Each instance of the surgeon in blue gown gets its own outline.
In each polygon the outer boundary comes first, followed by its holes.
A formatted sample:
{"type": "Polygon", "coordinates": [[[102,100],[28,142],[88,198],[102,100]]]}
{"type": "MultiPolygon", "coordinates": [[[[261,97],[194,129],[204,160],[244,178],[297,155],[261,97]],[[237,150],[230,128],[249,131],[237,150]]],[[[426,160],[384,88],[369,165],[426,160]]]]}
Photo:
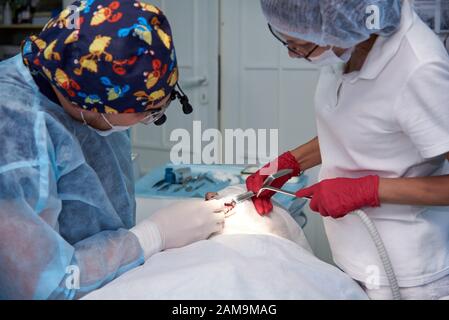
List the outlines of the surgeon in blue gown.
{"type": "MultiPolygon", "coordinates": [[[[39,36],[32,36],[24,42],[21,54],[0,64],[0,235],[0,299],[74,299],[100,287],[127,271],[142,264],[152,255],[164,249],[180,247],[208,237],[223,227],[224,217],[222,213],[214,213],[222,204],[191,200],[188,205],[180,204],[156,212],[147,220],[135,226],[135,205],[129,133],[127,129],[136,124],[161,124],[165,119],[164,113],[171,101],[180,98],[186,107],[186,97],[176,89],[178,76],[176,58],[168,20],[157,7],[137,1],[121,1],[115,4],[115,15],[111,19],[102,21],[90,6],[90,2],[78,1],[73,4],[80,17],[77,28],[73,29],[67,19],[67,10],[49,22],[39,36]]],[[[108,7],[113,1],[95,0],[92,5],[108,7]]]]}

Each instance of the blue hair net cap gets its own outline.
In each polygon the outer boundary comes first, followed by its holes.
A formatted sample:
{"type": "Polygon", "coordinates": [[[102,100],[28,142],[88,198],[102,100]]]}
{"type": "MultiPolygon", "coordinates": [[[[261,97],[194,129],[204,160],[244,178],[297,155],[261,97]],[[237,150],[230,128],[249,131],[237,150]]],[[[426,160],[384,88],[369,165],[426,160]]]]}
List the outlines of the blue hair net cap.
{"type": "Polygon", "coordinates": [[[314,43],[321,46],[334,46],[344,48],[350,48],[366,40],[373,34],[388,36],[397,30],[401,21],[402,0],[396,0],[281,0],[261,0],[262,10],[270,25],[279,31],[289,36],[314,43]],[[377,15],[378,26],[369,23],[374,14],[377,15]]]}

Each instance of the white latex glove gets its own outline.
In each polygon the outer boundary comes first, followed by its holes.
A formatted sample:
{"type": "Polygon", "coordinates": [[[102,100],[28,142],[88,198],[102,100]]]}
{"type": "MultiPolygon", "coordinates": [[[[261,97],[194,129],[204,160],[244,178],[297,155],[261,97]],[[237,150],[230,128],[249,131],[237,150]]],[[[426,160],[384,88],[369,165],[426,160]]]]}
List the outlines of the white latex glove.
{"type": "Polygon", "coordinates": [[[225,215],[223,211],[224,205],[223,201],[218,200],[206,201],[199,199],[178,202],[160,210],[155,213],[149,218],[130,230],[136,235],[144,251],[145,259],[158,252],[163,250],[183,247],[192,243],[209,238],[212,234],[223,231],[225,219],[225,215]]]}

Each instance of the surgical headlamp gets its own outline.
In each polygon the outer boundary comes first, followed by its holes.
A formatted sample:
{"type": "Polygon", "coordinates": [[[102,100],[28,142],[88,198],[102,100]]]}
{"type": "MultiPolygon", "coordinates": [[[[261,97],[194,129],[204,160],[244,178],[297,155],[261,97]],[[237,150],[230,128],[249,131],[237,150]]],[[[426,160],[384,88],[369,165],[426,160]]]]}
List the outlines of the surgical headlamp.
{"type": "MultiPolygon", "coordinates": [[[[171,96],[168,104],[177,99],[178,99],[182,107],[183,113],[187,115],[192,113],[193,112],[193,108],[189,101],[188,97],[187,96],[184,92],[179,84],[180,83],[177,83],[171,94],[171,96]]],[[[164,113],[158,120],[153,123],[157,126],[162,126],[167,121],[167,117],[164,113]]],[[[167,106],[165,109],[169,106],[167,104],[167,106]]]]}

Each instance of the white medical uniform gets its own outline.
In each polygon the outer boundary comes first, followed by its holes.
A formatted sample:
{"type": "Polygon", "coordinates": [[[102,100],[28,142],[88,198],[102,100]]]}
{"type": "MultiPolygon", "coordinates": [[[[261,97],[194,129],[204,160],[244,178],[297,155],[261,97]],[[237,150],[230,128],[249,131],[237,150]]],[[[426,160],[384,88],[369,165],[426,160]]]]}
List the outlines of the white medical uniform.
{"type": "MultiPolygon", "coordinates": [[[[449,167],[445,157],[449,150],[449,57],[442,44],[434,33],[420,20],[407,1],[404,1],[400,30],[390,37],[379,37],[361,70],[344,76],[337,68],[327,68],[323,70],[319,83],[316,98],[318,132],[323,162],[319,180],[341,177],[355,178],[370,175],[377,175],[387,178],[439,176],[449,174],[449,167]]],[[[374,220],[389,253],[401,287],[413,287],[427,284],[449,275],[449,207],[425,207],[383,204],[380,208],[366,209],[366,213],[374,220]]],[[[372,240],[357,216],[351,215],[339,220],[325,219],[325,226],[336,264],[357,281],[388,285],[383,268],[372,240]]]]}

